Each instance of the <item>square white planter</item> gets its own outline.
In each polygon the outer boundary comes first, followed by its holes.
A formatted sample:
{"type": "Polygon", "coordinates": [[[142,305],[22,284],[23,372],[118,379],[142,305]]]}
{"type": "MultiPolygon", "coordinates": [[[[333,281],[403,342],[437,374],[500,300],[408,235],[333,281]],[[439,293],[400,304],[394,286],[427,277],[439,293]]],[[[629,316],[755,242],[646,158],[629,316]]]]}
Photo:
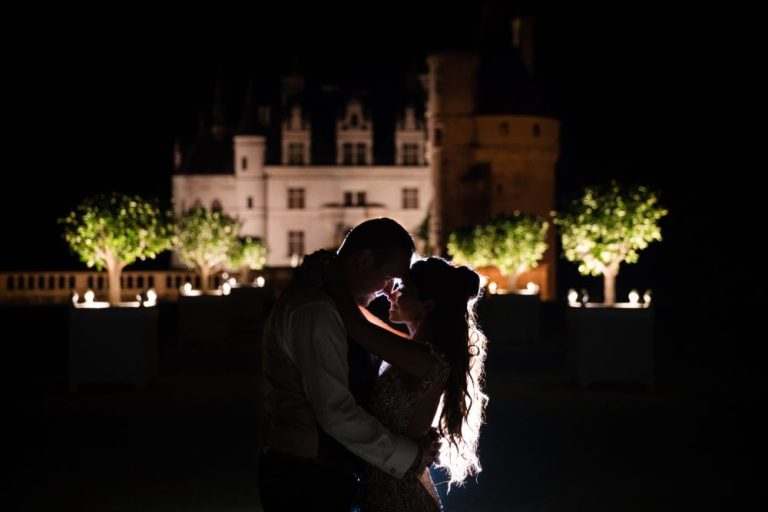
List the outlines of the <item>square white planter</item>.
{"type": "Polygon", "coordinates": [[[83,384],[108,383],[128,383],[145,390],[147,383],[157,377],[158,356],[157,339],[158,311],[156,307],[111,307],[102,309],[71,308],[69,316],[69,390],[74,391],[83,384]]]}
{"type": "Polygon", "coordinates": [[[478,318],[481,328],[492,343],[523,343],[534,342],[539,339],[540,333],[541,311],[541,303],[539,294],[524,294],[509,293],[505,294],[489,294],[482,297],[479,302],[477,308],[478,318]]]}
{"type": "Polygon", "coordinates": [[[644,384],[650,390],[654,385],[654,315],[651,308],[598,307],[569,307],[567,311],[570,367],[572,374],[583,389],[593,382],[635,382],[644,384]]]}

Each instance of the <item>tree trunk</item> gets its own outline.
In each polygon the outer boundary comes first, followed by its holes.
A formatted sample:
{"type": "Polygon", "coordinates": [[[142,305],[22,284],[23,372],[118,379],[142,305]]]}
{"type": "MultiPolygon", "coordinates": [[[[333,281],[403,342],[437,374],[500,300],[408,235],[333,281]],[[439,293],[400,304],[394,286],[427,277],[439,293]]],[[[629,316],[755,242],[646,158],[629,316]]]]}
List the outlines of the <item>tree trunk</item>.
{"type": "Polygon", "coordinates": [[[251,281],[249,280],[250,274],[250,268],[248,265],[244,265],[241,269],[240,276],[240,284],[245,285],[246,285],[251,281]]]}
{"type": "Polygon", "coordinates": [[[201,280],[201,289],[204,293],[209,290],[209,281],[211,269],[207,266],[199,266],[199,272],[201,280]]]}
{"type": "Polygon", "coordinates": [[[514,291],[518,289],[518,280],[521,273],[517,272],[513,274],[509,274],[507,278],[508,284],[508,290],[510,291],[514,291]]]}
{"type": "Polygon", "coordinates": [[[120,278],[122,270],[122,265],[112,262],[107,262],[108,284],[108,300],[111,305],[118,305],[121,301],[121,287],[120,278]]]}
{"type": "Polygon", "coordinates": [[[604,275],[604,304],[607,306],[613,306],[615,303],[615,280],[619,270],[611,266],[605,270],[604,275]]]}

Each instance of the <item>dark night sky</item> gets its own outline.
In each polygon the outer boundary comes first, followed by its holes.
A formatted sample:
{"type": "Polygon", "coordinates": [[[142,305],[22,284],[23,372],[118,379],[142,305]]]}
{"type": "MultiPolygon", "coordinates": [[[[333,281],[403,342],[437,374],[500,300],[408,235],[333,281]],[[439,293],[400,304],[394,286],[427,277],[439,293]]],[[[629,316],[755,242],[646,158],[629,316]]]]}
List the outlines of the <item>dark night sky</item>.
{"type": "MultiPolygon", "coordinates": [[[[375,15],[316,7],[298,14],[290,7],[237,14],[207,13],[161,18],[125,13],[119,28],[111,23],[73,23],[34,27],[49,43],[19,53],[4,64],[12,79],[8,97],[3,226],[8,241],[0,259],[0,269],[79,267],[65,249],[55,219],[89,193],[116,190],[166,198],[170,195],[171,150],[174,137],[194,130],[200,108],[209,100],[214,77],[221,68],[236,82],[252,69],[282,71],[294,55],[316,66],[353,74],[379,68],[406,67],[429,49],[462,45],[475,29],[465,30],[465,20],[476,15],[477,7],[456,7],[436,19],[427,17],[427,9],[395,3],[375,15]]],[[[648,184],[660,189],[673,214],[666,220],[664,250],[648,257],[646,268],[684,264],[693,244],[716,250],[705,229],[711,219],[719,222],[723,215],[709,207],[705,198],[715,193],[725,196],[727,208],[743,204],[741,184],[706,176],[712,171],[725,176],[742,169],[727,148],[733,138],[748,138],[744,133],[728,135],[741,125],[728,117],[728,111],[743,102],[739,59],[747,59],[738,42],[715,39],[730,22],[636,13],[604,18],[581,14],[537,18],[536,32],[538,80],[543,94],[562,121],[562,150],[557,183],[563,198],[583,184],[615,178],[648,184]]],[[[729,263],[713,257],[698,265],[704,267],[729,263]]],[[[747,196],[759,193],[748,185],[747,196]]]]}

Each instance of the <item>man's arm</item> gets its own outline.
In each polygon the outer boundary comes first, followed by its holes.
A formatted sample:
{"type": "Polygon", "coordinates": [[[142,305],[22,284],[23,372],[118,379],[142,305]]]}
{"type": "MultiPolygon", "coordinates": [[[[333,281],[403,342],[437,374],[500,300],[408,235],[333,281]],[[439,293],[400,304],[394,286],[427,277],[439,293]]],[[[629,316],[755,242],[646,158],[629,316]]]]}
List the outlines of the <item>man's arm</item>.
{"type": "Polygon", "coordinates": [[[407,470],[412,468],[416,459],[422,459],[422,454],[415,442],[403,436],[390,431],[357,404],[348,387],[348,372],[346,331],[337,311],[330,303],[316,302],[299,306],[289,317],[290,342],[289,350],[302,375],[306,395],[313,408],[319,425],[331,436],[356,455],[382,470],[401,478],[407,470]]]}

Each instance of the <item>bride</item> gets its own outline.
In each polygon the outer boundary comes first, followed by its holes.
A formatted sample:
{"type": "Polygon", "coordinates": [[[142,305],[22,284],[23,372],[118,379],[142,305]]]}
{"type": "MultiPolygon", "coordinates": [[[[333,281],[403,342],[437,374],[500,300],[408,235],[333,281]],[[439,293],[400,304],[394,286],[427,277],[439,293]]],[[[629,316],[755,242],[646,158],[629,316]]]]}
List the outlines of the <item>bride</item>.
{"type": "MultiPolygon", "coordinates": [[[[455,267],[442,258],[429,258],[414,263],[398,288],[391,291],[389,317],[392,322],[405,324],[410,332],[410,341],[359,307],[332,284],[327,287],[336,302],[350,337],[386,362],[373,391],[371,411],[387,428],[415,439],[428,435],[434,425],[442,441],[439,464],[449,475],[448,485],[461,485],[466,478],[481,472],[477,451],[480,427],[488,399],[483,390],[486,339],[475,323],[474,306],[480,290],[479,275],[467,267],[455,267]]],[[[399,479],[369,465],[362,485],[361,510],[374,512],[395,511],[440,511],[441,505],[427,468],[418,474],[410,473],[399,479]]]]}

